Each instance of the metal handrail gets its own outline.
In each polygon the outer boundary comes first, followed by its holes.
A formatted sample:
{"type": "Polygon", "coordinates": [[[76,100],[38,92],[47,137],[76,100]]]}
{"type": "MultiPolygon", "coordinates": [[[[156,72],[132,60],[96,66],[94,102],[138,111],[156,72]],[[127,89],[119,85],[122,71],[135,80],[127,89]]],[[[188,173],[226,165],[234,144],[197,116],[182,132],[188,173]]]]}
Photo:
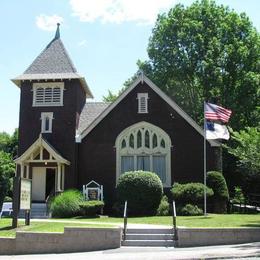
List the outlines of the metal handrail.
{"type": "Polygon", "coordinates": [[[176,241],[178,240],[177,227],[176,216],[176,212],[175,201],[172,201],[172,205],[173,211],[172,210],[173,224],[174,236],[174,240],[176,241]]]}
{"type": "Polygon", "coordinates": [[[124,223],[123,236],[123,240],[126,240],[126,236],[127,222],[127,201],[125,201],[124,208],[124,213],[123,218],[124,216],[124,223]]]}

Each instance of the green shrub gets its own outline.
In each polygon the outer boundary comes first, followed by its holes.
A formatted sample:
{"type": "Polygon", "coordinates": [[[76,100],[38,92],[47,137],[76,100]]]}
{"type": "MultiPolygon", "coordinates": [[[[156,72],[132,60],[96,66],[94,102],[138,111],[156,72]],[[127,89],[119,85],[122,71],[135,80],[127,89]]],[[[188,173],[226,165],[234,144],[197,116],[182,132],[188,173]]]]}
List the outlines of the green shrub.
{"type": "Polygon", "coordinates": [[[71,217],[75,216],[80,215],[80,205],[83,201],[83,195],[77,190],[67,190],[55,197],[51,203],[50,210],[52,214],[52,217],[58,217],[62,218],[71,217]]]}
{"type": "Polygon", "coordinates": [[[244,204],[245,202],[245,197],[241,188],[237,186],[235,188],[234,196],[232,200],[232,203],[237,204],[244,204]]]}
{"type": "Polygon", "coordinates": [[[12,202],[12,198],[8,196],[6,196],[4,200],[4,202],[12,202]]]}
{"type": "Polygon", "coordinates": [[[139,216],[146,215],[155,215],[161,200],[163,192],[163,188],[162,183],[159,177],[155,173],[140,171],[133,172],[129,172],[125,173],[119,177],[117,188],[118,201],[121,206],[127,199],[128,203],[128,214],[133,215],[139,216]]]}
{"type": "Polygon", "coordinates": [[[229,193],[227,185],[224,177],[222,174],[222,173],[215,171],[211,171],[207,173],[207,186],[213,189],[214,194],[213,198],[220,200],[228,201],[229,199],[229,193]]]}
{"type": "Polygon", "coordinates": [[[226,213],[227,211],[227,203],[229,199],[229,193],[227,185],[224,176],[219,172],[215,171],[211,171],[207,173],[207,183],[208,187],[212,188],[214,192],[214,194],[210,200],[209,203],[211,203],[212,207],[212,211],[216,213],[226,213]]]}
{"type": "MultiPolygon", "coordinates": [[[[186,204],[191,204],[198,205],[202,203],[204,198],[204,184],[200,183],[189,183],[183,184],[175,183],[172,188],[171,191],[173,198],[176,202],[177,207],[178,206],[182,206],[186,204]]],[[[207,198],[211,197],[214,193],[212,189],[207,187],[206,190],[207,198]]]]}
{"type": "Polygon", "coordinates": [[[86,216],[95,216],[99,213],[100,213],[104,206],[104,202],[102,201],[94,200],[90,200],[92,201],[85,201],[81,203],[80,202],[80,207],[83,215],[86,216]]]}
{"type": "Polygon", "coordinates": [[[160,204],[157,210],[157,214],[155,215],[160,216],[165,216],[169,215],[169,208],[170,210],[168,199],[166,195],[164,195],[161,200],[160,204]]]}
{"type": "Polygon", "coordinates": [[[179,215],[186,216],[194,216],[203,215],[203,210],[198,207],[197,205],[187,204],[184,207],[180,208],[180,209],[178,213],[179,215]]]}

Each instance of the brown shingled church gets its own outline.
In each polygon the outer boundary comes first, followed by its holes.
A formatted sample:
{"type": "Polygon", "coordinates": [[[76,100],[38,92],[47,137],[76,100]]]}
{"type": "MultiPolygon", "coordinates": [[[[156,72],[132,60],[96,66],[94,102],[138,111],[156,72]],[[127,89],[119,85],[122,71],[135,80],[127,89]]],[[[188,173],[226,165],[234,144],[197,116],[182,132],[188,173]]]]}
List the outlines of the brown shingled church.
{"type": "MultiPolygon", "coordinates": [[[[165,188],[170,188],[174,182],[203,182],[203,130],[179,106],[148,78],[142,74],[112,103],[94,102],[87,101],[93,96],[85,78],[77,72],[60,38],[59,25],[54,38],[33,62],[23,74],[12,80],[20,89],[19,146],[19,156],[15,161],[17,165],[17,176],[32,179],[32,201],[44,203],[51,193],[58,193],[71,188],[82,190],[82,186],[93,180],[103,186],[106,206],[110,208],[115,198],[115,189],[119,176],[127,171],[142,170],[155,172],[160,178],[165,188]]],[[[218,155],[219,143],[210,140],[207,144],[207,164],[208,170],[217,170],[220,166],[218,155]]]]}

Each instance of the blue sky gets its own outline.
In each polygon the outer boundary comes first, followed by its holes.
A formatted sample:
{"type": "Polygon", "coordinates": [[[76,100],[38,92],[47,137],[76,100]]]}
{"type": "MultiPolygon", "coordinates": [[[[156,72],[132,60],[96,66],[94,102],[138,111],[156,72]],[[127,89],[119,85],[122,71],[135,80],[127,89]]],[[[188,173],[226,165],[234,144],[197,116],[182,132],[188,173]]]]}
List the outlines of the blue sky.
{"type": "MultiPolygon", "coordinates": [[[[168,10],[179,2],[189,6],[193,0],[71,0],[40,0],[36,1],[30,0],[1,0],[0,5],[0,26],[1,30],[0,53],[0,130],[12,133],[19,123],[19,100],[20,90],[9,80],[23,73],[36,57],[54,36],[56,22],[61,21],[61,38],[79,73],[85,77],[91,90],[95,97],[94,101],[101,101],[103,96],[107,94],[108,89],[117,92],[122,86],[125,80],[132,76],[137,70],[136,59],[146,60],[147,56],[146,49],[157,14],[168,10]]],[[[260,20],[259,16],[260,0],[241,1],[233,0],[216,0],[217,3],[226,5],[238,12],[246,12],[256,28],[260,31],[260,20]]]]}

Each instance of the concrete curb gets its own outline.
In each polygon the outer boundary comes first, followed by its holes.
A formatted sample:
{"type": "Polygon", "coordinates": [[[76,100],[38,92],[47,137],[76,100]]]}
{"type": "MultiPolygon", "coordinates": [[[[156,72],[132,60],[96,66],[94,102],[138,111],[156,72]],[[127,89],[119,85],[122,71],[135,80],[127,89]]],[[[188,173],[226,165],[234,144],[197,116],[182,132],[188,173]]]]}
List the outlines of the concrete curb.
{"type": "Polygon", "coordinates": [[[178,228],[178,237],[177,246],[180,247],[208,246],[215,245],[225,245],[238,244],[256,242],[260,242],[260,228],[178,228]]]}
{"type": "Polygon", "coordinates": [[[9,254],[13,255],[17,254],[62,253],[75,252],[84,252],[89,251],[110,249],[119,248],[121,245],[121,239],[122,233],[121,228],[92,228],[64,227],[64,233],[54,233],[30,232],[18,231],[15,238],[0,238],[0,254],[4,255],[9,254]]]}

